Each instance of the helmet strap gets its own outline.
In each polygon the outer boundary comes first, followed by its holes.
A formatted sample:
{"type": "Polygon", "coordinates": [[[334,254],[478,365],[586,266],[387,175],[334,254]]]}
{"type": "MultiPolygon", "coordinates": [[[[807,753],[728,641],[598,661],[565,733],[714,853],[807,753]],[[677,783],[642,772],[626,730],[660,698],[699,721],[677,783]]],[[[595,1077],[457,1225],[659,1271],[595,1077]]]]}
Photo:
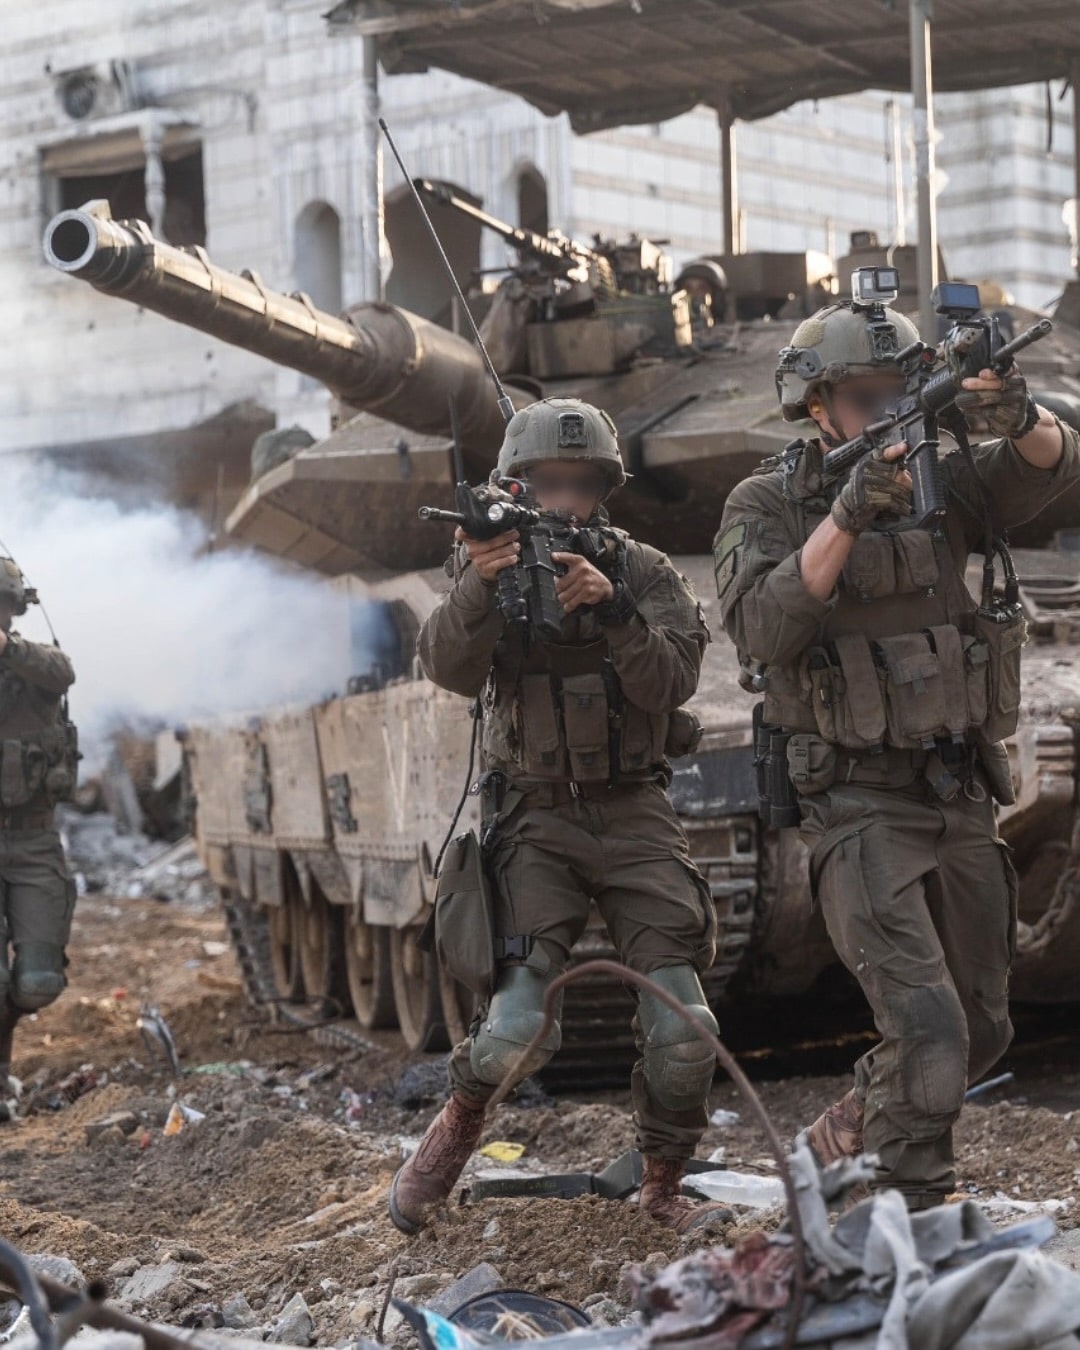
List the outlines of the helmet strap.
{"type": "Polygon", "coordinates": [[[820,440],[830,449],[835,449],[843,443],[844,438],[837,429],[834,421],[835,409],[832,387],[828,385],[821,385],[816,392],[824,407],[826,418],[826,426],[818,422],[820,440]]]}

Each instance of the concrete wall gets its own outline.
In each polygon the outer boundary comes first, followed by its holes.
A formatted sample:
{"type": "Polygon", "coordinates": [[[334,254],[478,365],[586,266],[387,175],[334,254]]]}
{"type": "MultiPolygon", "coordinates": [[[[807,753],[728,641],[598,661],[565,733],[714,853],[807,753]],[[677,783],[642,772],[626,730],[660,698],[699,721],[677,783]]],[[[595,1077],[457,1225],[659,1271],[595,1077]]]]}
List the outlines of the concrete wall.
{"type": "MultiPolygon", "coordinates": [[[[93,123],[73,123],[58,105],[52,72],[123,58],[133,63],[147,99],[197,124],[204,155],[208,251],[219,265],[256,269],[269,286],[290,291],[296,284],[297,221],[312,203],[327,203],[340,218],[341,293],[348,301],[362,296],[364,189],[362,55],[358,39],[326,36],[323,0],[118,0],[107,6],[76,0],[39,0],[34,4],[5,4],[0,39],[0,273],[5,322],[0,330],[0,446],[11,449],[67,444],[189,426],[242,399],[252,399],[319,435],[327,426],[327,400],[319,386],[55,274],[40,261],[40,234],[49,210],[40,157],[46,146],[94,131],[93,123]]],[[[472,190],[492,212],[517,222],[517,174],[528,164],[547,178],[551,222],[580,237],[637,231],[669,239],[677,260],[721,249],[717,129],[714,114],[702,108],[659,127],[632,127],[578,138],[563,117],[548,119],[511,97],[435,72],[382,81],[383,106],[413,172],[449,180],[472,190]]],[[[1057,104],[1054,155],[1044,156],[1041,89],[939,100],[940,162],[949,180],[941,199],[941,238],[955,274],[999,276],[1024,301],[1042,304],[1058,290],[1069,261],[1061,204],[1070,191],[1068,104],[1057,104]]],[[[888,95],[873,94],[802,106],[738,130],[739,188],[747,248],[844,250],[850,229],[869,227],[892,239],[897,219],[889,136],[888,95]]],[[[501,241],[485,235],[481,262],[495,268],[508,259],[501,241]]],[[[386,192],[403,187],[396,167],[387,161],[386,192]]],[[[910,237],[914,206],[909,196],[905,207],[910,237]]]]}

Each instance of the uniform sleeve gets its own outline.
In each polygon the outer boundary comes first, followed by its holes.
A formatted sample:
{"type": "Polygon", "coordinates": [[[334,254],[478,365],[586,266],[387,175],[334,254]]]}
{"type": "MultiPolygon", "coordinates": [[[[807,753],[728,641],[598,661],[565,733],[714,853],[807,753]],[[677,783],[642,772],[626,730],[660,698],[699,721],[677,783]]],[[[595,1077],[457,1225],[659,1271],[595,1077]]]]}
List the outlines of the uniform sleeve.
{"type": "Polygon", "coordinates": [[[451,590],[426,619],[420,631],[417,644],[418,657],[425,674],[438,686],[471,699],[481,692],[491,667],[495,646],[503,630],[504,622],[495,602],[496,585],[482,580],[472,565],[466,561],[458,570],[451,590]]]}
{"type": "MultiPolygon", "coordinates": [[[[1054,469],[1040,468],[1029,463],[1008,439],[973,448],[973,455],[978,472],[995,505],[995,520],[998,528],[1011,529],[1030,520],[1059,495],[1080,481],[1080,437],[1076,430],[1058,421],[1063,443],[1063,455],[1054,469]]],[[[976,547],[981,540],[984,509],[982,496],[969,465],[960,453],[952,453],[945,459],[945,466],[949,486],[962,500],[972,521],[969,543],[976,547]]]]}
{"type": "Polygon", "coordinates": [[[680,575],[666,556],[631,544],[627,579],[637,610],[628,623],[602,626],[622,688],[627,700],[648,714],[670,713],[688,701],[696,691],[709,634],[698,601],[688,581],[680,575]]]}
{"type": "Polygon", "coordinates": [[[20,637],[14,635],[0,656],[0,662],[17,673],[26,683],[51,694],[62,696],[75,681],[74,670],[69,658],[58,647],[26,641],[20,637]]]}
{"type": "Polygon", "coordinates": [[[723,626],[741,654],[750,660],[768,665],[788,665],[814,641],[832,605],[816,598],[804,586],[801,575],[801,542],[791,538],[783,523],[780,490],[771,478],[745,480],[729,496],[714,547],[715,571],[723,626]]]}

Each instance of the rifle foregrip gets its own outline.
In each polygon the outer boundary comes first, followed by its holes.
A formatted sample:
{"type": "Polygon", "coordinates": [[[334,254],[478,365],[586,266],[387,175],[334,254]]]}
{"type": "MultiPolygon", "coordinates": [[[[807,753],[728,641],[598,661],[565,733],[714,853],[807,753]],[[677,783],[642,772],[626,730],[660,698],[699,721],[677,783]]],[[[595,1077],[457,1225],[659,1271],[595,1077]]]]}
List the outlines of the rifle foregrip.
{"type": "Polygon", "coordinates": [[[497,602],[500,611],[507,623],[522,623],[528,619],[527,605],[521,589],[517,566],[506,568],[499,572],[497,583],[497,602]]]}

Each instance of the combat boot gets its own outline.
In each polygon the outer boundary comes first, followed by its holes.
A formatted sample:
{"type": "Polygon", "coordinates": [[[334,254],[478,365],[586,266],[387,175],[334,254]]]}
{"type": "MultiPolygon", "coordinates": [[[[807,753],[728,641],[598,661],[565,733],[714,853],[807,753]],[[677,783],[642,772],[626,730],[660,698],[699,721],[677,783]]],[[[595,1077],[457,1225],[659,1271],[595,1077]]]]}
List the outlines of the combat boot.
{"type": "Polygon", "coordinates": [[[639,1207],[658,1223],[681,1234],[697,1229],[733,1221],[734,1215],[731,1209],[719,1203],[694,1200],[681,1194],[681,1183],[685,1166],[680,1160],[666,1160],[643,1155],[643,1177],[638,1200],[639,1207]]]}
{"type": "Polygon", "coordinates": [[[389,1214],[396,1227],[407,1234],[414,1234],[423,1226],[425,1210],[447,1199],[479,1141],[483,1128],[486,1103],[455,1091],[443,1109],[428,1128],[417,1149],[396,1173],[390,1189],[389,1214]]]}
{"type": "Polygon", "coordinates": [[[864,1105],[853,1089],[818,1117],[806,1131],[806,1138],[820,1166],[824,1167],[843,1158],[855,1158],[863,1153],[863,1135],[864,1105]]]}

